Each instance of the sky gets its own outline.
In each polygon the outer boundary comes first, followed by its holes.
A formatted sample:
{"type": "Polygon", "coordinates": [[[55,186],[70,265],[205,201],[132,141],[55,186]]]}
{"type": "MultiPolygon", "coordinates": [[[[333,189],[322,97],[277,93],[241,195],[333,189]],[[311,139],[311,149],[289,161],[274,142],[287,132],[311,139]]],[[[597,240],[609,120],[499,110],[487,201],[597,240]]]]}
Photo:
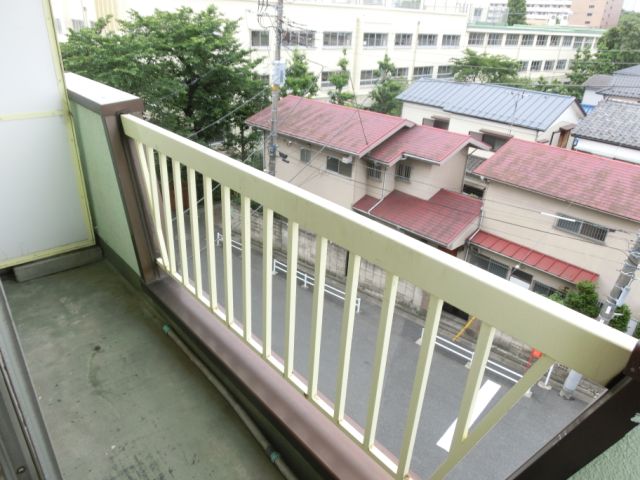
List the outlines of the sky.
{"type": "Polygon", "coordinates": [[[623,5],[623,9],[626,10],[631,10],[640,12],[640,0],[625,0],[623,5]]]}

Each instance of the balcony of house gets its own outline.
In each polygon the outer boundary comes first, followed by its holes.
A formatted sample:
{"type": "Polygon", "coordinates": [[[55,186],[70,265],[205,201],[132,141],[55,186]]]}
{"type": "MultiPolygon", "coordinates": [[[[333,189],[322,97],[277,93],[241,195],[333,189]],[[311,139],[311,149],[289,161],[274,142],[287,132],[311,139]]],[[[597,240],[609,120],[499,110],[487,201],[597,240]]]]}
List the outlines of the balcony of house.
{"type": "Polygon", "coordinates": [[[283,472],[289,478],[496,478],[567,477],[630,429],[629,413],[637,407],[627,395],[636,395],[634,339],[386,226],[145,121],[140,99],[68,73],[66,79],[93,225],[103,257],[97,258],[81,251],[16,268],[2,279],[49,435],[64,478],[275,478],[283,472]],[[573,403],[558,397],[559,382],[569,368],[583,373],[600,397],[584,389],[573,403]],[[572,441],[584,428],[602,429],[601,438],[587,437],[592,449],[579,456],[572,441]],[[461,319],[442,310],[466,312],[461,319]]]}

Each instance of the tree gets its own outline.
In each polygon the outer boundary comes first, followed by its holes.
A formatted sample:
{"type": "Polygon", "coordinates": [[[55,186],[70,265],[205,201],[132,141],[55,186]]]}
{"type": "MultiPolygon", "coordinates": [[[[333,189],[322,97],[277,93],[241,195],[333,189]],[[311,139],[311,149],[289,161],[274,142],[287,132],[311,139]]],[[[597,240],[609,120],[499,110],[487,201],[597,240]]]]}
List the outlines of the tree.
{"type": "Polygon", "coordinates": [[[522,25],[526,24],[526,12],[527,8],[526,4],[526,0],[508,0],[507,5],[508,12],[507,15],[507,25],[522,25]]]}
{"type": "Polygon", "coordinates": [[[609,326],[622,332],[626,332],[631,316],[631,311],[629,307],[625,304],[620,306],[615,309],[615,313],[613,317],[609,322],[609,326]]]}
{"type": "Polygon", "coordinates": [[[563,294],[553,294],[550,298],[564,305],[589,317],[594,318],[598,316],[600,308],[598,297],[594,283],[587,281],[583,281],[576,284],[575,288],[563,294]]]}
{"type": "Polygon", "coordinates": [[[318,77],[312,73],[309,69],[308,63],[305,54],[296,49],[293,52],[291,63],[286,70],[286,76],[284,85],[282,89],[282,97],[291,94],[299,96],[314,97],[318,90],[318,77]]]}
{"type": "Polygon", "coordinates": [[[329,76],[330,83],[334,85],[335,89],[330,91],[329,92],[330,102],[336,104],[343,105],[347,104],[354,99],[355,96],[352,92],[344,91],[345,87],[348,87],[350,79],[350,73],[348,69],[348,60],[346,54],[346,49],[343,50],[343,55],[338,62],[339,71],[334,73],[329,76]]]}
{"type": "Polygon", "coordinates": [[[226,147],[245,152],[253,140],[244,127],[244,121],[249,112],[254,112],[265,106],[268,99],[268,88],[253,71],[260,60],[251,60],[249,50],[244,50],[236,39],[237,22],[228,20],[221,16],[215,7],[211,6],[196,14],[189,8],[181,8],[174,12],[155,11],[153,15],[143,16],[134,11],[129,12],[128,20],[119,21],[119,33],[106,32],[107,19],[99,19],[93,27],[70,33],[68,40],[61,48],[65,69],[88,77],[139,96],[145,101],[146,115],[151,122],[207,145],[222,139],[226,147]],[[244,108],[238,107],[249,101],[244,108]]]}
{"type": "Polygon", "coordinates": [[[394,115],[400,115],[402,104],[396,97],[401,93],[405,86],[405,82],[395,78],[396,72],[395,66],[386,53],[383,60],[378,62],[378,68],[374,73],[378,80],[373,90],[369,95],[371,102],[369,109],[376,112],[384,113],[394,115]]]}
{"type": "Polygon", "coordinates": [[[514,60],[502,55],[492,55],[485,53],[480,54],[470,49],[466,49],[463,57],[457,58],[452,60],[453,67],[452,71],[455,79],[459,81],[468,82],[493,83],[516,83],[520,66],[518,61],[514,60]]]}

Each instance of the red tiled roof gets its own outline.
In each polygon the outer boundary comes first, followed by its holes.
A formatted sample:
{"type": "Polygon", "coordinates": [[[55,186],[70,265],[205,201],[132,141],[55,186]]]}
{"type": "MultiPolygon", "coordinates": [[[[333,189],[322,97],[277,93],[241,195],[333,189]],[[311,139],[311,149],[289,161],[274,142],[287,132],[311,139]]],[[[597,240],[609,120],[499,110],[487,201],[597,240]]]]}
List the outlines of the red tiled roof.
{"type": "Polygon", "coordinates": [[[572,283],[577,283],[584,280],[595,282],[600,275],[587,270],[534,250],[524,246],[489,233],[484,231],[479,231],[469,240],[475,245],[513,259],[517,261],[572,283]]]}
{"type": "Polygon", "coordinates": [[[405,154],[441,163],[469,143],[488,150],[490,147],[466,135],[455,133],[429,126],[414,126],[414,127],[400,131],[371,151],[368,156],[374,160],[389,164],[395,163],[405,154]]]}
{"type": "Polygon", "coordinates": [[[473,173],[501,182],[564,200],[590,208],[640,222],[640,165],[518,139],[512,139],[476,169],[473,173]]]}
{"type": "MultiPolygon", "coordinates": [[[[290,95],[280,100],[278,107],[278,130],[280,134],[317,144],[326,145],[330,148],[359,156],[363,155],[401,128],[413,126],[414,123],[399,117],[337,105],[310,99],[290,95]]],[[[267,130],[271,129],[271,107],[268,107],[245,120],[247,124],[267,130]]]]}
{"type": "Polygon", "coordinates": [[[367,214],[388,223],[399,226],[411,232],[445,246],[451,245],[467,227],[480,218],[482,204],[480,200],[461,194],[442,189],[427,201],[402,192],[394,190],[369,212],[369,210],[380,200],[367,195],[363,197],[353,205],[353,209],[367,214]]]}

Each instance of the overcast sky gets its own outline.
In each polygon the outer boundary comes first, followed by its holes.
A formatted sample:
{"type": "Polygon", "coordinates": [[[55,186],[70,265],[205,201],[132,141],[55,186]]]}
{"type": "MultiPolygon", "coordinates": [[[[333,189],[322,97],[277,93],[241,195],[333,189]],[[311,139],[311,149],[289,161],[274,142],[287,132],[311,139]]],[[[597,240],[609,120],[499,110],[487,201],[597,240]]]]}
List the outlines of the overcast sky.
{"type": "Polygon", "coordinates": [[[624,9],[627,10],[640,11],[640,0],[625,0],[623,6],[624,9]]]}

